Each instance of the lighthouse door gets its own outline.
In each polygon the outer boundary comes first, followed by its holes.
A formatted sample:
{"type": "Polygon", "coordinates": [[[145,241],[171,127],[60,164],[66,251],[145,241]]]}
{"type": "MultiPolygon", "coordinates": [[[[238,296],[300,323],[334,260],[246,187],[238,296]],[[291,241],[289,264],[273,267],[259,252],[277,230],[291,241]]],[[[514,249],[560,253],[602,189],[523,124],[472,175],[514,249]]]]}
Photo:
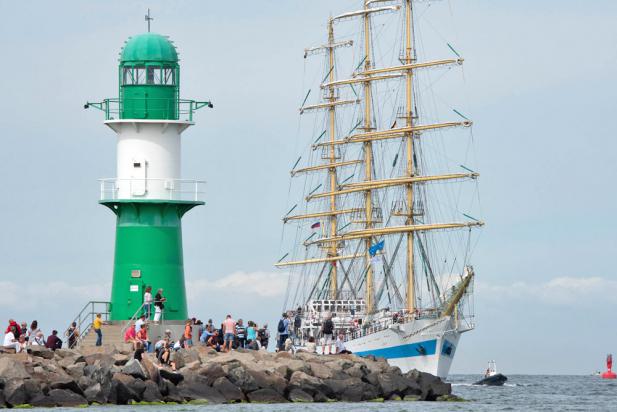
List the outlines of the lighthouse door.
{"type": "Polygon", "coordinates": [[[145,196],[147,192],[147,188],[146,185],[147,181],[146,176],[147,163],[144,157],[140,157],[138,158],[134,158],[133,161],[131,173],[131,196],[145,196]]]}

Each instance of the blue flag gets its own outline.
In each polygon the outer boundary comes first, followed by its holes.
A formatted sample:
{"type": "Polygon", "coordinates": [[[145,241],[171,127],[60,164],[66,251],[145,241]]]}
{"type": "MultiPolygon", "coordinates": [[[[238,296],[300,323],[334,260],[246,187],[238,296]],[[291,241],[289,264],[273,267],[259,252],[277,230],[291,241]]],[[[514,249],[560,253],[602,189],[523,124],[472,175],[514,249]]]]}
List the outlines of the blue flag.
{"type": "Polygon", "coordinates": [[[369,248],[369,253],[371,256],[375,256],[378,251],[383,250],[384,246],[385,240],[383,240],[373,245],[369,248]]]}

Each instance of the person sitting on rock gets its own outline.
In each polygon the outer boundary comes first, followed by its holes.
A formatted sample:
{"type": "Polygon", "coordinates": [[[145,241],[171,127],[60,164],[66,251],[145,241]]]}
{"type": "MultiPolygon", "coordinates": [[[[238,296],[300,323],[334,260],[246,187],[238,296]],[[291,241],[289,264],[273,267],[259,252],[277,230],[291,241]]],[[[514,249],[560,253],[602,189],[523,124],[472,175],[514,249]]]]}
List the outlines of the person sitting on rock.
{"type": "Polygon", "coordinates": [[[316,346],[315,338],[312,336],[310,336],[306,345],[306,352],[312,353],[316,353],[316,346]]]}
{"type": "Polygon", "coordinates": [[[58,332],[57,330],[53,330],[51,335],[48,336],[45,346],[49,349],[53,350],[54,351],[61,348],[62,346],[62,340],[57,336],[58,332]]]}
{"type": "Polygon", "coordinates": [[[221,348],[220,342],[219,339],[219,335],[218,330],[215,330],[213,334],[208,338],[207,343],[206,341],[207,346],[212,348],[218,352],[220,352],[221,348]]]}
{"type": "Polygon", "coordinates": [[[213,330],[213,326],[209,323],[204,329],[199,338],[200,342],[208,346],[208,342],[210,338],[214,333],[213,330]]]}
{"type": "Polygon", "coordinates": [[[30,342],[37,336],[39,332],[41,332],[39,328],[38,329],[38,324],[37,320],[33,320],[27,333],[27,334],[29,338],[29,342],[30,342]]]}
{"type": "Polygon", "coordinates": [[[142,361],[142,358],[145,351],[143,343],[141,341],[137,341],[139,342],[136,342],[136,347],[133,358],[140,362],[142,361]]]}
{"type": "Polygon", "coordinates": [[[351,352],[346,349],[344,342],[344,336],[343,334],[339,334],[337,339],[335,343],[336,349],[336,353],[339,354],[350,354],[351,352]]]}
{"type": "Polygon", "coordinates": [[[25,339],[28,340],[28,327],[27,322],[21,322],[20,329],[21,327],[21,332],[20,336],[23,335],[27,338],[25,339]]]}
{"type": "Polygon", "coordinates": [[[163,346],[160,349],[157,358],[160,364],[164,366],[171,366],[174,371],[176,370],[176,364],[172,360],[172,352],[173,342],[170,342],[168,338],[165,338],[163,346]]]}
{"type": "Polygon", "coordinates": [[[295,348],[294,348],[292,339],[288,337],[285,341],[284,345],[284,349],[286,352],[293,353],[295,352],[295,348]]]}
{"type": "Polygon", "coordinates": [[[144,347],[147,352],[148,352],[152,351],[150,350],[151,342],[149,341],[148,334],[148,329],[147,325],[144,324],[136,334],[136,346],[140,343],[143,349],[144,347]]]}
{"type": "Polygon", "coordinates": [[[124,342],[132,344],[134,348],[137,340],[135,326],[133,323],[126,331],[124,335],[124,342]]]}
{"type": "Polygon", "coordinates": [[[16,353],[20,352],[22,348],[19,342],[16,338],[15,335],[17,334],[17,330],[15,326],[12,326],[6,334],[5,334],[3,346],[6,348],[10,349],[14,349],[16,353]]]}
{"type": "Polygon", "coordinates": [[[15,327],[16,331],[15,333],[16,333],[15,337],[17,337],[22,334],[19,324],[13,319],[9,319],[9,324],[6,330],[5,329],[5,334],[11,332],[11,328],[14,327],[15,327]]]}
{"type": "Polygon", "coordinates": [[[29,344],[32,346],[45,346],[45,340],[43,332],[39,330],[33,338],[32,335],[30,341],[29,339],[29,344]]]}

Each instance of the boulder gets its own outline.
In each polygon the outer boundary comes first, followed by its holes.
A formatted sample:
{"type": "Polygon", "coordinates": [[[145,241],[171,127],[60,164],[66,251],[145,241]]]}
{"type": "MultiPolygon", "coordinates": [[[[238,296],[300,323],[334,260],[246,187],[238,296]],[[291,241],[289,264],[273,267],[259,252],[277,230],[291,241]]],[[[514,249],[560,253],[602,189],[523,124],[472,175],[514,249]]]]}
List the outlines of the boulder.
{"type": "Polygon", "coordinates": [[[159,370],[160,377],[165,379],[171,382],[175,385],[178,385],[184,378],[182,374],[168,370],[164,368],[163,368],[159,370]]]}
{"type": "MultiPolygon", "coordinates": [[[[439,396],[451,394],[451,385],[448,383],[444,383],[440,378],[428,373],[413,370],[404,375],[405,377],[417,383],[421,400],[425,400],[432,401],[436,400],[439,396]]],[[[416,395],[416,393],[411,393],[411,395],[416,395]]]]}
{"type": "Polygon", "coordinates": [[[228,378],[232,383],[238,387],[245,393],[257,390],[259,387],[257,383],[251,374],[247,370],[244,366],[239,366],[232,369],[228,372],[228,378]]]}
{"type": "Polygon", "coordinates": [[[100,383],[95,383],[94,385],[90,386],[84,390],[84,395],[86,399],[89,403],[96,402],[100,404],[105,404],[109,395],[109,390],[106,392],[100,383]]]}
{"type": "Polygon", "coordinates": [[[65,368],[66,372],[75,380],[78,381],[83,375],[84,377],[84,367],[86,366],[86,362],[79,362],[74,364],[73,364],[65,368]]]}
{"type": "Polygon", "coordinates": [[[142,400],[146,402],[159,402],[163,400],[163,398],[159,390],[158,385],[153,381],[149,380],[144,382],[145,386],[144,391],[142,395],[142,400]]]}
{"type": "Polygon", "coordinates": [[[103,345],[101,346],[81,346],[78,351],[72,351],[86,357],[93,355],[106,355],[111,357],[111,356],[119,352],[113,345],[103,345]]]}
{"type": "Polygon", "coordinates": [[[42,346],[34,345],[36,346],[30,346],[28,350],[29,353],[33,356],[37,357],[41,357],[45,359],[53,359],[54,357],[54,352],[46,347],[42,346]]]}
{"type": "Polygon", "coordinates": [[[141,400],[139,395],[132,389],[133,383],[136,380],[132,376],[120,373],[115,373],[112,378],[109,399],[110,402],[118,404],[127,404],[131,401],[135,401],[139,402],[141,400]]]}
{"type": "MultiPolygon", "coordinates": [[[[193,348],[189,348],[191,349],[180,349],[177,353],[182,360],[183,366],[194,362],[198,362],[201,364],[200,356],[199,351],[193,348]]],[[[177,366],[175,366],[179,369],[181,367],[177,366]]]]}
{"type": "Polygon", "coordinates": [[[157,367],[151,359],[147,356],[143,356],[142,358],[141,365],[143,368],[146,374],[147,378],[155,382],[156,383],[158,383],[159,377],[160,376],[159,371],[159,367],[157,367]]]}
{"type": "Polygon", "coordinates": [[[6,380],[24,379],[32,377],[27,372],[22,361],[18,360],[18,358],[14,356],[2,356],[0,359],[0,377],[6,380]]]}
{"type": "Polygon", "coordinates": [[[332,370],[328,367],[320,363],[314,362],[310,362],[309,364],[311,371],[312,375],[320,379],[331,379],[333,376],[332,370]]]}
{"type": "Polygon", "coordinates": [[[4,388],[4,396],[6,400],[6,403],[12,406],[21,405],[27,403],[29,399],[27,389],[25,385],[24,380],[18,379],[13,379],[7,381],[4,388]]]}
{"type": "Polygon", "coordinates": [[[53,389],[48,394],[47,398],[57,406],[68,407],[73,407],[83,405],[87,405],[88,403],[84,397],[69,390],[63,389],[53,389]]]}
{"type": "Polygon", "coordinates": [[[312,396],[306,392],[301,389],[295,388],[289,392],[288,399],[292,402],[312,402],[313,400],[313,396],[312,396]]]}
{"type": "MultiPolygon", "coordinates": [[[[311,376],[301,371],[295,371],[292,375],[289,381],[289,390],[300,389],[312,395],[313,395],[318,391],[327,394],[331,393],[331,388],[327,387],[329,386],[323,382],[327,382],[313,376],[311,376]]],[[[342,389],[339,390],[342,392],[342,389]]]]}
{"type": "Polygon", "coordinates": [[[246,369],[253,379],[259,388],[270,388],[276,390],[279,394],[283,395],[285,394],[288,383],[284,378],[275,372],[271,372],[267,370],[262,370],[246,369]]]}
{"type": "Polygon", "coordinates": [[[226,403],[232,403],[245,401],[246,399],[242,391],[238,387],[232,384],[226,377],[222,376],[213,381],[212,388],[218,391],[225,399],[226,403]]]}
{"type": "Polygon", "coordinates": [[[287,399],[285,398],[275,390],[268,388],[262,388],[264,389],[259,389],[249,393],[247,396],[250,402],[255,403],[282,403],[287,402],[287,399]]]}
{"type": "Polygon", "coordinates": [[[114,364],[117,366],[123,366],[131,359],[129,355],[120,353],[112,354],[112,358],[114,359],[114,364]]]}
{"type": "Polygon", "coordinates": [[[362,378],[369,373],[369,371],[367,367],[362,363],[356,363],[351,367],[347,369],[343,372],[352,377],[362,378]]]}
{"type": "Polygon", "coordinates": [[[212,385],[214,381],[221,377],[225,377],[226,375],[221,365],[217,363],[211,362],[203,365],[200,369],[198,373],[203,376],[205,376],[208,380],[208,385],[212,385]]]}
{"type": "Polygon", "coordinates": [[[403,397],[406,393],[406,389],[410,386],[410,380],[399,374],[389,372],[377,375],[377,379],[381,393],[384,398],[388,398],[395,394],[403,397]]]}
{"type": "Polygon", "coordinates": [[[78,384],[70,375],[66,374],[63,375],[59,374],[50,374],[51,379],[47,381],[48,386],[50,390],[56,389],[69,390],[73,392],[83,396],[83,392],[78,384]]]}
{"type": "Polygon", "coordinates": [[[159,383],[159,388],[165,402],[171,402],[180,403],[184,402],[184,398],[182,397],[178,388],[172,383],[166,379],[162,379],[159,383]]]}
{"type": "Polygon", "coordinates": [[[196,375],[191,379],[186,379],[176,386],[181,396],[186,400],[190,401],[193,400],[206,400],[210,403],[222,403],[226,402],[226,398],[218,391],[207,384],[207,378],[200,375],[196,375]]]}
{"type": "Polygon", "coordinates": [[[124,366],[121,371],[124,374],[130,375],[134,377],[142,380],[146,379],[146,374],[139,360],[134,359],[130,359],[124,366]]]}

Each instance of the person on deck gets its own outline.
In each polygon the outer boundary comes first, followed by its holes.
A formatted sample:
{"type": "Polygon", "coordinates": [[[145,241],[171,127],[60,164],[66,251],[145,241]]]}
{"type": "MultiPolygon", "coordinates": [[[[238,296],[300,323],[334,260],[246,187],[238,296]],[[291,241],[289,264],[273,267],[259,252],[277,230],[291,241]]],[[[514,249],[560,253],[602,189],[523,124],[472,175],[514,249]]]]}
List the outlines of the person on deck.
{"type": "Polygon", "coordinates": [[[326,354],[325,349],[327,346],[329,355],[331,352],[331,345],[333,340],[333,336],[334,326],[331,315],[329,315],[323,323],[321,331],[323,336],[322,347],[322,354],[326,354]]]}
{"type": "Polygon", "coordinates": [[[46,346],[49,350],[50,349],[54,351],[61,348],[62,346],[62,340],[57,336],[58,332],[57,330],[53,330],[51,335],[48,336],[45,347],[46,346]]]}

